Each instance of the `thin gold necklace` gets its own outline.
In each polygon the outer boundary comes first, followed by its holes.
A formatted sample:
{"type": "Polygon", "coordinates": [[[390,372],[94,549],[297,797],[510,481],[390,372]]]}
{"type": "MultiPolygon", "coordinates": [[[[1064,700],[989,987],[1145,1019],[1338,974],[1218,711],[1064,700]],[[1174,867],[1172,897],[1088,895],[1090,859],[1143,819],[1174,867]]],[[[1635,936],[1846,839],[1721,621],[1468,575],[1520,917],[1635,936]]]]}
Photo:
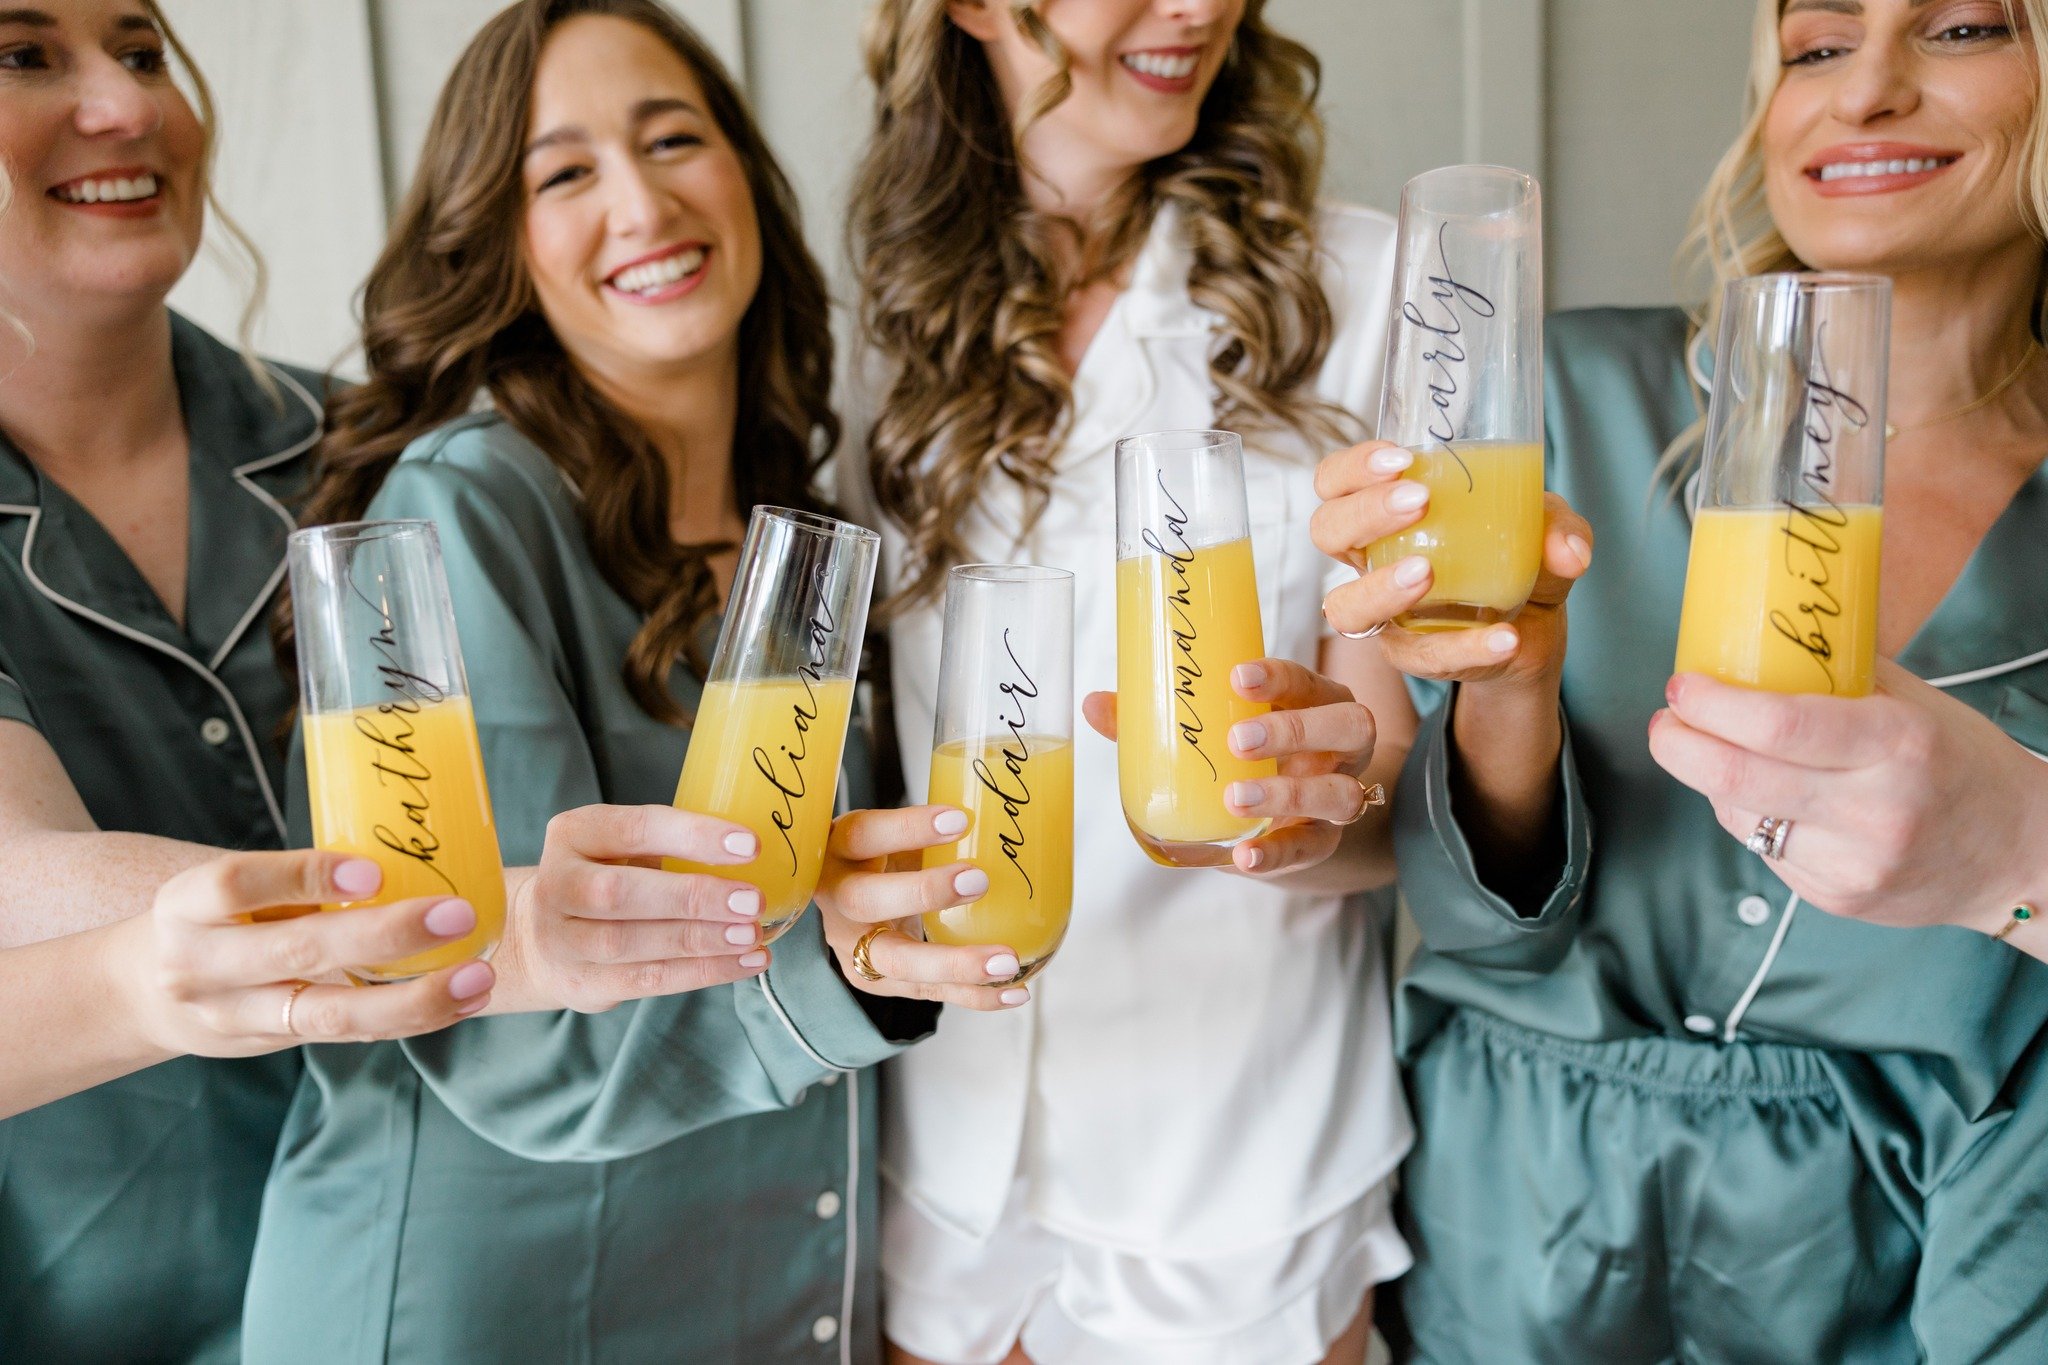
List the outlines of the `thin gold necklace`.
{"type": "Polygon", "coordinates": [[[2038,344],[2030,339],[2019,361],[2012,370],[1982,395],[1965,405],[1932,418],[1901,427],[1887,422],[1885,432],[1888,441],[1904,433],[1939,425],[1979,410],[1991,403],[2020,378],[2040,351],[2038,344]]]}

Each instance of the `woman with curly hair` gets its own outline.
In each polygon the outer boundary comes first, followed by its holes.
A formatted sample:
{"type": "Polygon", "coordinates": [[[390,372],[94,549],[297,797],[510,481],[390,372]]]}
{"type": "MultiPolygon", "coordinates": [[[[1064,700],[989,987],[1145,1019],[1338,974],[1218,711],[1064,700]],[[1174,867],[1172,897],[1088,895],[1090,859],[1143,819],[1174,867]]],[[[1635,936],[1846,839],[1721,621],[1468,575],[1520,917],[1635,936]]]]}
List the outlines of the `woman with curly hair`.
{"type": "MultiPolygon", "coordinates": [[[[851,212],[866,354],[849,407],[875,415],[840,472],[845,500],[872,499],[886,536],[899,733],[913,788],[926,767],[940,640],[939,587],[951,564],[1022,557],[1076,571],[1077,682],[1115,686],[1114,441],[1133,432],[1218,427],[1242,432],[1259,601],[1270,657],[1238,667],[1232,685],[1275,710],[1229,735],[1235,753],[1282,760],[1279,778],[1232,788],[1233,809],[1277,821],[1222,870],[1176,871],[1152,863],[1123,827],[1112,744],[1077,745],[1076,897],[1067,941],[1026,1008],[999,1016],[949,1015],[934,1040],[890,1064],[884,1155],[885,1325],[902,1361],[1318,1362],[1362,1360],[1370,1290],[1408,1265],[1387,1185],[1411,1138],[1390,1048],[1385,958],[1373,918],[1344,894],[1392,879],[1388,820],[1366,789],[1398,772],[1416,723],[1400,680],[1369,641],[1334,638],[1318,613],[1327,569],[1308,541],[1316,455],[1357,436],[1378,401],[1395,234],[1384,214],[1316,202],[1322,151],[1314,56],[1268,26],[1263,0],[882,0],[866,38],[879,115],[851,212]]],[[[1444,649],[1447,669],[1501,669],[1512,658],[1468,631],[1444,649]]],[[[1557,734],[1551,723],[1500,727],[1538,752],[1522,766],[1547,782],[1557,734]]],[[[1546,794],[1498,792],[1504,826],[1546,794]]],[[[1090,722],[1114,734],[1114,696],[1088,698],[1090,722]]],[[[1553,635],[1533,629],[1523,653],[1540,665],[1553,635]]]]}

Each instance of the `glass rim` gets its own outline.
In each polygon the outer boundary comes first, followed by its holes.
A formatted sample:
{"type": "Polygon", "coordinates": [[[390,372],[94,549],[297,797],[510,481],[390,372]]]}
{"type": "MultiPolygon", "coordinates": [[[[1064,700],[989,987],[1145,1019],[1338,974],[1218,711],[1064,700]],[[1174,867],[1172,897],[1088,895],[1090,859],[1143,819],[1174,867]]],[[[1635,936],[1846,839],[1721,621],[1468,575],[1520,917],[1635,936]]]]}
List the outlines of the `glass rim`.
{"type": "Polygon", "coordinates": [[[437,522],[424,518],[394,518],[331,523],[294,530],[289,537],[290,542],[307,546],[318,545],[353,544],[419,534],[436,535],[437,522]]]}
{"type": "MultiPolygon", "coordinates": [[[[1536,177],[1522,170],[1493,163],[1460,163],[1426,170],[1412,177],[1404,184],[1402,194],[1404,202],[1411,193],[1431,191],[1443,183],[1460,182],[1476,184],[1490,183],[1512,188],[1519,194],[1515,201],[1488,210],[1461,212],[1460,217],[1486,217],[1523,210],[1540,199],[1541,186],[1536,177]]],[[[1425,207],[1424,212],[1438,212],[1425,207]]]]}
{"type": "Polygon", "coordinates": [[[754,507],[751,514],[823,537],[868,542],[879,541],[879,534],[870,528],[826,514],[774,505],[761,504],[754,507]]]}
{"type": "Polygon", "coordinates": [[[1016,584],[1021,583],[1049,583],[1070,582],[1075,578],[1072,571],[1054,567],[1024,564],[975,563],[955,566],[949,571],[949,578],[957,578],[964,582],[1016,584]]]}
{"type": "Polygon", "coordinates": [[[1891,287],[1891,277],[1876,273],[1837,271],[1784,271],[1746,276],[1730,281],[1726,287],[1730,297],[1781,292],[1807,294],[1861,292],[1881,292],[1891,287]]]}
{"type": "Polygon", "coordinates": [[[1127,448],[1162,446],[1178,453],[1215,449],[1234,446],[1242,449],[1242,438],[1238,433],[1217,429],[1171,429],[1159,431],[1134,434],[1117,439],[1116,448],[1119,454],[1127,448]]]}

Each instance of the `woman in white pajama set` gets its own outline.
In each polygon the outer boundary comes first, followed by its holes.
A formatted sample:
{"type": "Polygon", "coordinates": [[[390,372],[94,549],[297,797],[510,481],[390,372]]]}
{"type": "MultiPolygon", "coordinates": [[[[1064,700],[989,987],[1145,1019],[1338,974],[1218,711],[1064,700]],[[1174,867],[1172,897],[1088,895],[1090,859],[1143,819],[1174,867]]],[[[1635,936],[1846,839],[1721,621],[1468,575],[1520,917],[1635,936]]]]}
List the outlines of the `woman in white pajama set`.
{"type": "MultiPolygon", "coordinates": [[[[942,630],[936,580],[949,562],[1018,560],[1076,573],[1076,683],[1083,692],[1115,687],[1114,442],[1138,431],[1219,427],[1241,431],[1266,649],[1304,704],[1352,692],[1374,709],[1400,685],[1326,630],[1319,608],[1332,565],[1309,542],[1316,458],[1377,405],[1394,241],[1385,214],[1314,205],[1317,128],[1300,73],[1307,53],[1264,28],[1255,0],[1112,0],[1077,8],[887,0],[869,36],[882,118],[855,196],[869,360],[845,407],[876,416],[839,470],[843,502],[872,509],[902,608],[890,626],[899,740],[915,796],[927,769],[942,630]],[[1045,283],[1058,335],[1018,323],[1017,254],[998,221],[1086,221],[1045,283]],[[1018,140],[1026,175],[967,149],[988,113],[1027,125],[1018,140]],[[949,241],[918,243],[913,184],[941,186],[949,241]],[[1036,445],[1011,440],[1046,391],[1056,395],[1036,445]],[[1067,96],[1035,121],[1021,116],[1063,67],[1067,96]],[[1265,157],[1261,175],[1219,188],[1216,168],[1265,157]],[[1091,172],[1110,192],[1093,208],[1076,196],[1091,172]],[[1286,233],[1241,224],[1292,214],[1286,233]],[[954,131],[916,143],[924,119],[954,131]],[[1036,456],[1039,480],[1012,476],[1036,456]]],[[[1389,879],[1384,810],[1362,810],[1362,785],[1397,770],[1411,737],[1390,724],[1355,747],[1326,740],[1325,777],[1272,784],[1255,812],[1309,819],[1239,848],[1236,872],[1171,870],[1153,863],[1130,836],[1119,809],[1115,745],[1092,733],[1076,741],[1075,899],[1069,936],[1024,1008],[980,1018],[949,1010],[937,1036],[890,1065],[884,1107],[884,1321],[898,1360],[1298,1365],[1362,1359],[1370,1288],[1404,1271],[1410,1258],[1389,1211],[1388,1182],[1412,1137],[1390,1049],[1386,964],[1370,910],[1340,892],[1389,879]]],[[[1359,721],[1348,704],[1300,712],[1311,735],[1359,721]]]]}

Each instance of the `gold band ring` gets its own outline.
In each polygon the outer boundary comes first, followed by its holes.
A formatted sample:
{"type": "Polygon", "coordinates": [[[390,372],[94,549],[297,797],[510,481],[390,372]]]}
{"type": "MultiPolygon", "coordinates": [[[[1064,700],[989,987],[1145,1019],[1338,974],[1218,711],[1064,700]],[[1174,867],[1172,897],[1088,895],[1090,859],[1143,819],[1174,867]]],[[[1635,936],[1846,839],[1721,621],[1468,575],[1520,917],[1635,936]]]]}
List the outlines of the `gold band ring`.
{"type": "Polygon", "coordinates": [[[295,1024],[293,1016],[294,1007],[298,998],[312,983],[305,981],[300,981],[293,986],[284,1000],[281,1010],[281,1021],[283,1033],[290,1036],[299,1036],[295,1024]]]}
{"type": "Polygon", "coordinates": [[[851,957],[854,968],[865,981],[877,982],[883,979],[883,974],[874,968],[870,958],[871,945],[877,937],[890,930],[891,925],[883,924],[872,927],[858,939],[851,953],[851,957]]]}
{"type": "Polygon", "coordinates": [[[1340,774],[1349,777],[1358,784],[1361,794],[1361,803],[1357,812],[1350,819],[1329,822],[1340,828],[1351,826],[1362,819],[1369,810],[1386,804],[1388,799],[1383,785],[1379,783],[1368,783],[1354,774],[1340,774]]]}

